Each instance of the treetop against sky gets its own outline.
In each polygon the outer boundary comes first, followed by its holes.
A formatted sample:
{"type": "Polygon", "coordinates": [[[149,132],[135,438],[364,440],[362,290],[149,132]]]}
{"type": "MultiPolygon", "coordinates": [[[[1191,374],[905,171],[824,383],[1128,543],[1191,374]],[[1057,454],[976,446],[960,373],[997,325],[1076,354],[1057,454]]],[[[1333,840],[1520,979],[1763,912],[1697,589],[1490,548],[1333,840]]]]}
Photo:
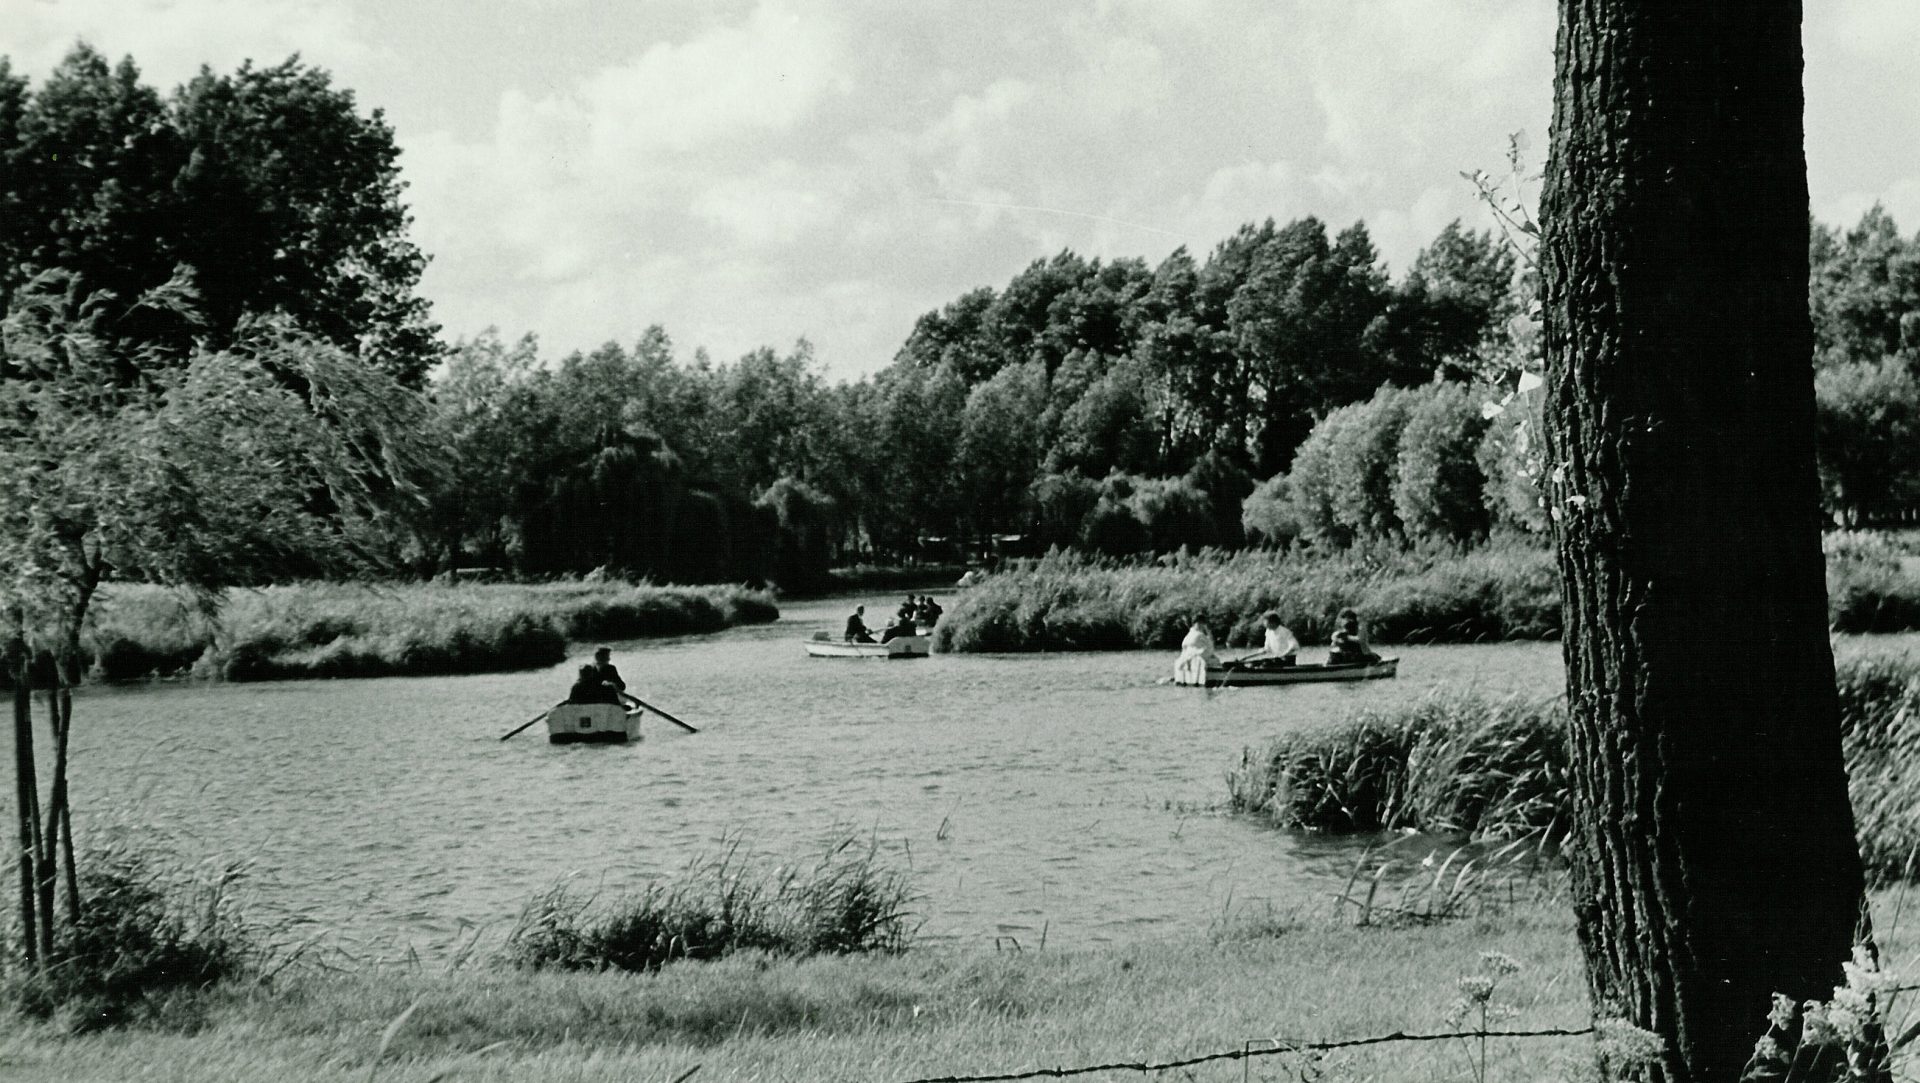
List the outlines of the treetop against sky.
{"type": "MultiPolygon", "coordinates": [[[[219,71],[299,53],[395,126],[416,242],[433,257],[420,286],[451,337],[491,326],[538,333],[550,352],[634,339],[651,322],[723,358],[807,336],[831,375],[848,378],[884,366],[922,313],[1066,247],[1089,256],[1161,258],[1182,244],[1202,254],[1243,222],[1315,215],[1337,226],[1363,219],[1396,273],[1453,218],[1486,224],[1461,170],[1500,167],[1509,133],[1524,132],[1544,160],[1554,26],[1553,6],[1530,1],[1126,0],[794,3],[783,0],[497,0],[493,3],[251,0],[11,0],[0,24],[0,52],[38,81],[82,38],[113,58],[132,54],[148,82],[166,91],[207,63],[219,71]]],[[[1920,223],[1920,96],[1911,92],[1920,10],[1911,0],[1824,0],[1807,5],[1807,132],[1814,214],[1847,225],[1878,201],[1909,231],[1920,223]]]]}

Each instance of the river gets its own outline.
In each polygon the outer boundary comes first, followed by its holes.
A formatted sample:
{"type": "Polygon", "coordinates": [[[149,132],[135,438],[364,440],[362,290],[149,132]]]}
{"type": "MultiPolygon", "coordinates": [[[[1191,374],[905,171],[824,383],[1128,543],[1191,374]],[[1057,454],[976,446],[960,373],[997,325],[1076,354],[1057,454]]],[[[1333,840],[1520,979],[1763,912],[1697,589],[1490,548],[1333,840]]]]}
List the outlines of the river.
{"type": "Polygon", "coordinates": [[[504,743],[497,738],[559,696],[590,645],[559,669],[484,676],[85,688],[78,697],[73,762],[82,827],[117,821],[184,858],[244,859],[246,912],[293,935],[309,928],[352,958],[449,958],[470,941],[497,942],[529,899],[566,878],[607,894],[635,888],[735,841],[768,859],[806,859],[837,832],[856,831],[913,874],[922,939],[959,944],[1085,944],[1193,934],[1229,913],[1325,901],[1352,868],[1356,842],[1284,833],[1220,813],[1226,772],[1242,753],[1286,728],[1332,718],[1360,705],[1406,701],[1445,684],[1545,696],[1561,688],[1559,645],[1550,643],[1404,648],[1397,681],[1206,691],[1158,683],[1173,659],[1166,653],[943,655],[912,661],[808,659],[800,642],[815,629],[837,629],[856,600],[887,611],[893,599],[881,594],[784,604],[780,622],[707,636],[613,644],[616,662],[638,694],[702,730],[693,736],[651,717],[638,746],[549,746],[539,725],[504,743]]]}

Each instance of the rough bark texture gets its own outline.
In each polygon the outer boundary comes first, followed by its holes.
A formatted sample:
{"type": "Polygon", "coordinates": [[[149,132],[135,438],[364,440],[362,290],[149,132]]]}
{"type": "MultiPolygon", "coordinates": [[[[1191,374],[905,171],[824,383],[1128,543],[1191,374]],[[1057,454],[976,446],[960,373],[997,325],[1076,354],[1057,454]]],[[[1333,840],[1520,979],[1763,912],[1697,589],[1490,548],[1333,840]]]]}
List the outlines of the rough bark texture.
{"type": "Polygon", "coordinates": [[[1574,727],[1576,833],[1572,841],[1578,928],[1597,1014],[1631,1020],[1668,1038],[1673,1054],[1654,1076],[1674,1081],[1735,1081],[1764,1027],[1771,992],[1825,999],[1851,946],[1863,887],[1841,754],[1818,525],[1799,2],[1791,0],[1562,0],[1551,157],[1542,202],[1552,500],[1565,593],[1565,656],[1574,727]]]}

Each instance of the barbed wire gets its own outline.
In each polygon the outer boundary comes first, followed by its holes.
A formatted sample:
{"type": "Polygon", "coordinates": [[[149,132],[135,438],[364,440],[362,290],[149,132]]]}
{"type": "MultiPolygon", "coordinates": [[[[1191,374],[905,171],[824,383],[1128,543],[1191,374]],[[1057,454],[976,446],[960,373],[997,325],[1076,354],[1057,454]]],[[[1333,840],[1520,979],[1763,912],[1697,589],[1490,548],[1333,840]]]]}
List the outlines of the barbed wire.
{"type": "Polygon", "coordinates": [[[1576,1029],[1556,1028],[1521,1031],[1472,1031],[1411,1034],[1403,1031],[1361,1038],[1314,1042],[1297,1042],[1290,1039],[1256,1039],[1272,1044],[1256,1049],[1252,1040],[1234,1049],[1161,1062],[1134,1061],[1072,1067],[1039,1068],[1007,1073],[928,1077],[907,1081],[911,1083],[1000,1083],[1041,1078],[1064,1078],[1109,1071],[1160,1072],[1209,1063],[1297,1053],[1317,1053],[1400,1042],[1428,1042],[1460,1039],[1505,1038],[1579,1037],[1594,1034],[1594,1027],[1576,1029]]]}

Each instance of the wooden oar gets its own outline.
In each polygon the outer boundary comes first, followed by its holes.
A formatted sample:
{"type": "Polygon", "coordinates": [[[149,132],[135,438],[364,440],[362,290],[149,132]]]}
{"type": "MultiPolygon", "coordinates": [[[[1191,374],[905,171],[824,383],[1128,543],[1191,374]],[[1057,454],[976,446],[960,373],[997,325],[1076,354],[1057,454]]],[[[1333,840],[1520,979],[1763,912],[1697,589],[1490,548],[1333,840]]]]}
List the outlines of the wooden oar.
{"type": "Polygon", "coordinates": [[[640,707],[649,710],[690,733],[699,733],[699,730],[668,713],[628,693],[627,697],[640,707]]]}
{"type": "MultiPolygon", "coordinates": [[[[502,735],[499,740],[504,741],[516,735],[545,718],[552,708],[550,708],[541,712],[525,723],[502,735]]],[[[555,704],[554,707],[560,706],[567,701],[563,700],[555,704]]]]}

